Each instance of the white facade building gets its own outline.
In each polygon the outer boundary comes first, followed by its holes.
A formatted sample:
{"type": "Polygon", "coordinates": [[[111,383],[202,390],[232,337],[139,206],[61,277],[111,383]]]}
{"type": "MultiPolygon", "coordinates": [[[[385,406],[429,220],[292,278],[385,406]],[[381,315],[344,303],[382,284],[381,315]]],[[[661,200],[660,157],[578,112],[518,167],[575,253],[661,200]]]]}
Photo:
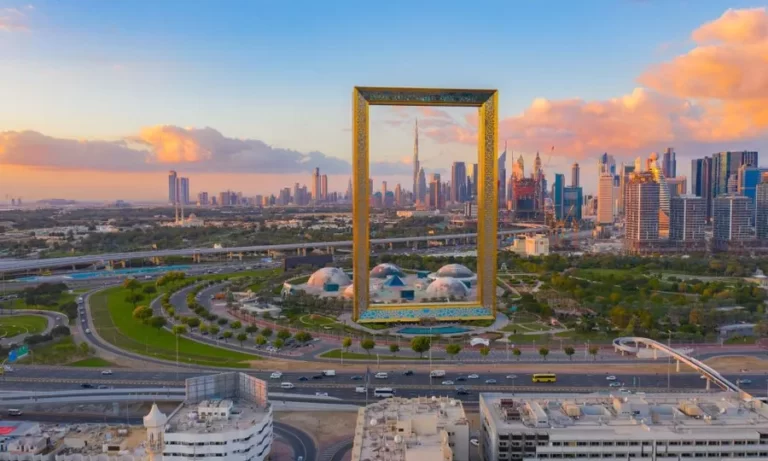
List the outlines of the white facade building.
{"type": "Polygon", "coordinates": [[[385,459],[389,461],[469,461],[469,425],[461,401],[442,397],[422,397],[410,399],[396,397],[383,400],[359,409],[354,438],[351,460],[355,461],[385,459]]]}
{"type": "Polygon", "coordinates": [[[543,394],[522,396],[494,393],[480,394],[480,416],[482,427],[480,437],[481,458],[485,461],[527,461],[556,459],[677,461],[689,458],[705,458],[713,460],[768,460],[768,410],[758,400],[744,400],[734,393],[702,394],[606,395],[588,394],[543,394]]]}
{"type": "Polygon", "coordinates": [[[597,219],[597,224],[613,224],[615,215],[614,210],[615,206],[614,187],[614,176],[611,174],[604,173],[599,176],[598,190],[597,219]]]}
{"type": "Polygon", "coordinates": [[[187,400],[168,418],[154,404],[149,414],[144,417],[144,425],[147,430],[147,449],[153,461],[264,461],[270,453],[273,436],[273,420],[272,407],[267,401],[267,386],[265,382],[242,373],[234,372],[186,379],[187,400]]]}

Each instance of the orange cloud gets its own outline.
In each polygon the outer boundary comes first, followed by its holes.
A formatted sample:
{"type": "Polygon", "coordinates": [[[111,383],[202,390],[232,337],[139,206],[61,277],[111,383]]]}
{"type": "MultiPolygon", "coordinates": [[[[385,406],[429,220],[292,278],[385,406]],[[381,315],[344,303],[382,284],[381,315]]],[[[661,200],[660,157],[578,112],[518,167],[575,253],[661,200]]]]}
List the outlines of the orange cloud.
{"type": "Polygon", "coordinates": [[[21,10],[14,8],[0,8],[0,31],[20,31],[27,30],[28,28],[25,22],[26,16],[21,10]]]}
{"type": "Polygon", "coordinates": [[[156,156],[156,160],[160,163],[175,163],[198,162],[210,160],[212,156],[212,151],[201,145],[196,137],[196,132],[202,130],[190,129],[184,129],[179,127],[178,126],[155,126],[142,129],[137,139],[151,146],[156,156]]]}

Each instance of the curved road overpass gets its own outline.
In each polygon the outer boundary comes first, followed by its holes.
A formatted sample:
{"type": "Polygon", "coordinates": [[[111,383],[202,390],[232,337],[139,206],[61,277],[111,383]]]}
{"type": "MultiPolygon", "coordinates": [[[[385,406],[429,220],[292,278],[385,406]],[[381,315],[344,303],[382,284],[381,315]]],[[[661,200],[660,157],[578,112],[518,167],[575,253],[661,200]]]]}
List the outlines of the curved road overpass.
{"type": "MultiPolygon", "coordinates": [[[[90,264],[109,261],[117,261],[135,259],[147,259],[174,256],[191,256],[219,254],[260,252],[265,253],[272,251],[301,250],[311,248],[329,248],[350,247],[354,244],[352,240],[343,241],[300,243],[249,246],[225,248],[197,248],[128,252],[32,260],[0,261],[0,273],[90,264]]],[[[457,240],[477,237],[475,232],[465,234],[453,234],[375,239],[370,240],[371,244],[383,244],[406,243],[443,240],[457,240]]],[[[548,230],[546,227],[541,226],[510,230],[503,230],[498,232],[498,236],[521,234],[548,230]]]]}
{"type": "Polygon", "coordinates": [[[625,353],[637,354],[642,346],[649,348],[654,350],[654,358],[657,358],[657,351],[674,358],[677,363],[677,372],[681,361],[706,377],[708,388],[711,381],[725,390],[741,393],[743,392],[738,385],[733,383],[724,377],[717,371],[702,362],[687,355],[658,341],[647,338],[639,337],[620,337],[613,341],[614,348],[618,351],[625,353]]]}

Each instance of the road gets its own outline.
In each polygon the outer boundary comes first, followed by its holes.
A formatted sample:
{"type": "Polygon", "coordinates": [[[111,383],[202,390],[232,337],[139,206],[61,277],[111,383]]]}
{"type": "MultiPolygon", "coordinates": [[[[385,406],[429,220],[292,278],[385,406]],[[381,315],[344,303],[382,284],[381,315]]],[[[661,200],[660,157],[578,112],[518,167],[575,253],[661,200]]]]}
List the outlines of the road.
{"type": "MultiPolygon", "coordinates": [[[[390,376],[386,379],[376,379],[372,377],[376,370],[372,368],[370,387],[392,387],[403,397],[434,394],[455,394],[455,387],[462,386],[471,392],[468,396],[458,396],[464,400],[477,400],[477,392],[590,392],[611,390],[606,373],[580,374],[557,373],[557,383],[533,383],[531,373],[517,372],[513,366],[504,366],[481,373],[477,379],[468,379],[469,374],[454,371],[448,372],[445,378],[430,380],[427,372],[417,372],[410,376],[405,376],[401,367],[395,369],[382,367],[390,376]],[[441,385],[444,380],[454,381],[453,385],[441,385]],[[486,384],[487,379],[495,379],[497,384],[486,384]],[[516,378],[506,378],[512,375],[516,378]]],[[[0,381],[0,390],[5,391],[23,390],[44,392],[55,390],[80,389],[83,383],[120,388],[143,387],[182,387],[184,379],[217,372],[185,371],[151,371],[114,369],[112,375],[102,375],[99,369],[61,368],[18,366],[14,372],[6,374],[0,381]]],[[[352,380],[353,376],[364,377],[341,372],[337,376],[314,379],[311,373],[286,373],[279,379],[270,379],[270,372],[249,372],[249,374],[267,380],[271,391],[313,395],[318,392],[347,401],[362,402],[366,396],[355,392],[355,387],[364,386],[364,380],[352,380]],[[297,388],[291,391],[280,390],[280,382],[292,382],[297,388]]],[[[667,391],[667,374],[616,374],[616,382],[623,382],[627,388],[640,389],[647,391],[667,391]]],[[[672,366],[669,378],[670,390],[705,390],[705,380],[692,373],[675,373],[672,366]]],[[[765,395],[768,382],[768,373],[746,373],[724,375],[734,382],[738,379],[750,379],[753,383],[744,386],[745,390],[756,395],[765,395]]]]}
{"type": "MultiPolygon", "coordinates": [[[[350,247],[354,244],[352,240],[346,241],[320,242],[249,246],[226,248],[195,248],[130,252],[31,260],[0,260],[0,272],[10,272],[90,264],[99,262],[157,258],[176,256],[209,255],[218,254],[281,251],[314,248],[327,248],[350,247]]],[[[424,241],[455,240],[475,237],[476,233],[468,233],[464,234],[454,234],[373,239],[369,240],[371,244],[407,243],[424,241]]],[[[498,231],[498,235],[510,235],[534,232],[547,229],[543,227],[498,231]]]]}
{"type": "Polygon", "coordinates": [[[301,455],[305,461],[315,461],[317,458],[317,448],[312,438],[304,432],[292,426],[283,423],[273,422],[274,434],[288,443],[293,449],[294,455],[294,459],[298,459],[301,455]]]}

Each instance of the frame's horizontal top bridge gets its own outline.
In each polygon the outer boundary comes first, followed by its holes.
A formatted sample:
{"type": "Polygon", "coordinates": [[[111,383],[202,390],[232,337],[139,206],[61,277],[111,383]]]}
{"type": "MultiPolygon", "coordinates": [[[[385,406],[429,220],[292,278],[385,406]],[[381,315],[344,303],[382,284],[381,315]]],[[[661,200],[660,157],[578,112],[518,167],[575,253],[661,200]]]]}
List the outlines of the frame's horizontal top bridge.
{"type": "Polygon", "coordinates": [[[413,88],[365,87],[354,87],[369,105],[394,105],[417,106],[424,105],[429,106],[480,107],[490,99],[498,91],[485,89],[447,89],[413,88]]]}

